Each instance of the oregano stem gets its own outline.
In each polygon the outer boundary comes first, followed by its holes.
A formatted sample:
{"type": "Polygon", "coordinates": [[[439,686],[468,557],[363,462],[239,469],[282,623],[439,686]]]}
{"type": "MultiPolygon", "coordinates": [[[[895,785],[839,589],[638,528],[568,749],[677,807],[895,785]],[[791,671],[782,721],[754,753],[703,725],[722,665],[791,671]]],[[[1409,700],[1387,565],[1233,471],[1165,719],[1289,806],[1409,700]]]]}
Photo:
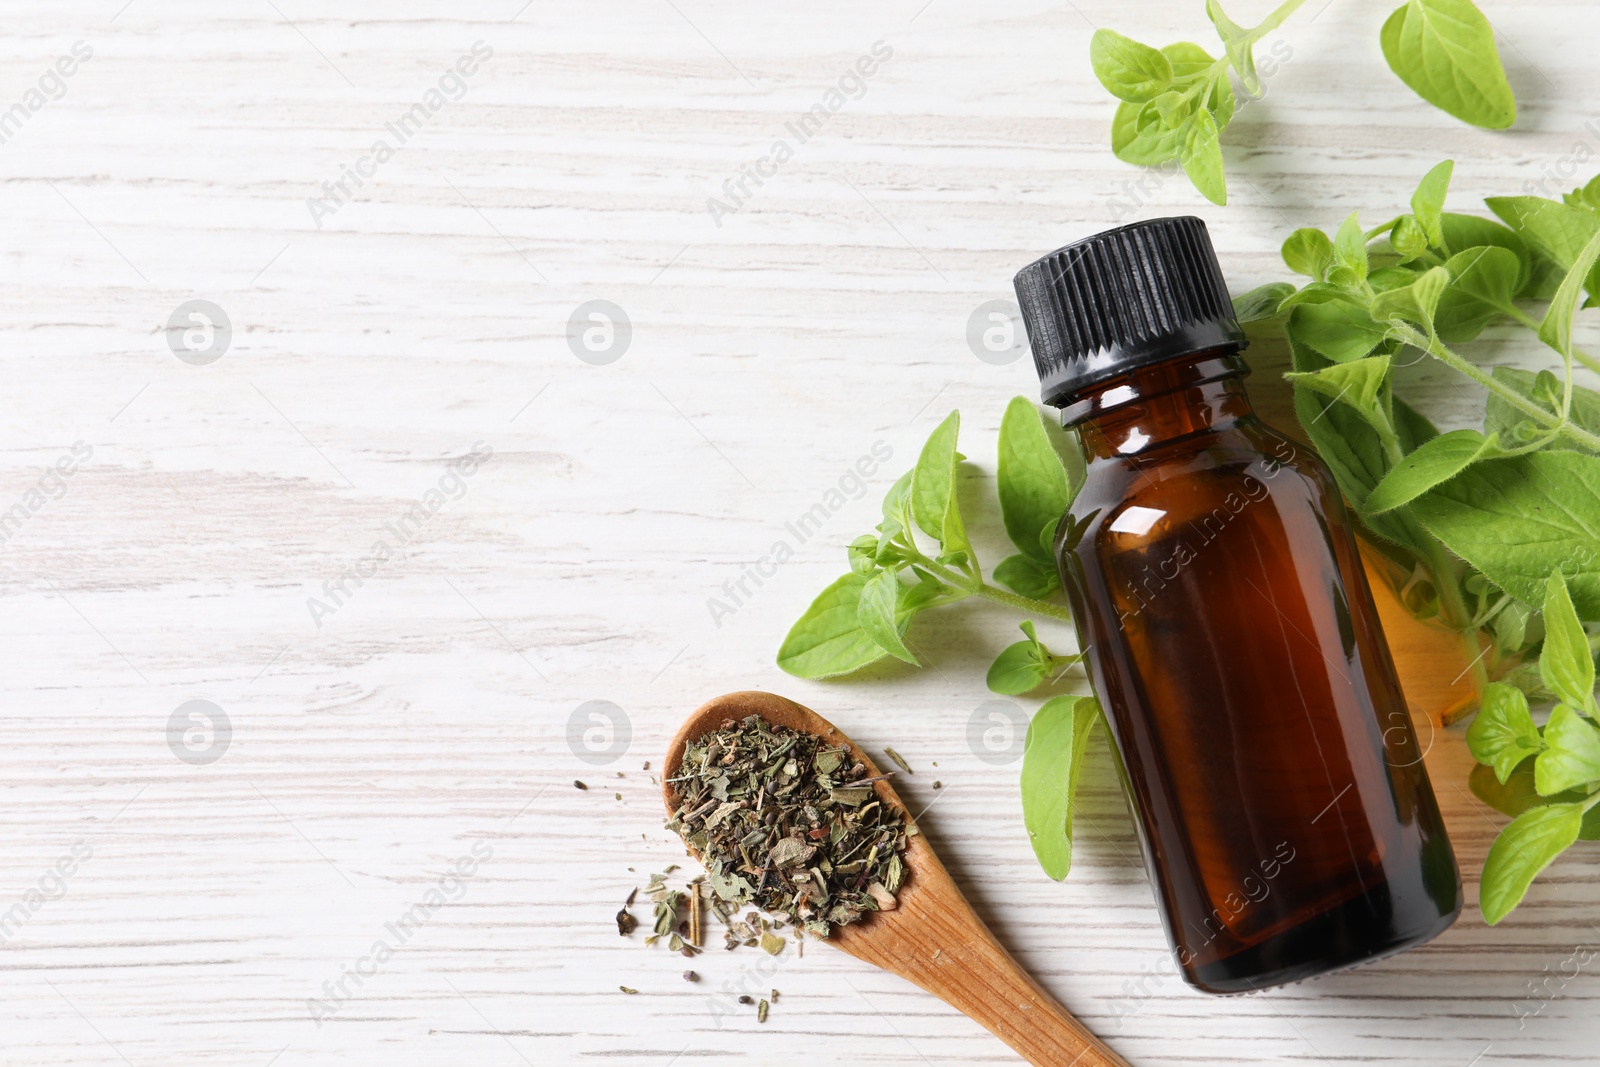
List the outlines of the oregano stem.
{"type": "Polygon", "coordinates": [[[964,590],[967,595],[975,595],[991,601],[1009,606],[1025,614],[1042,615],[1062,622],[1071,623],[1074,617],[1069,608],[1059,604],[1022,596],[989,584],[980,577],[973,578],[957,573],[930,559],[923,557],[915,562],[935,577],[949,585],[964,590]]]}
{"type": "MultiPolygon", "coordinates": [[[[1260,23],[1246,32],[1251,46],[1261,37],[1275,29],[1295,11],[1304,4],[1305,0],[1286,0],[1260,23]]],[[[1226,70],[1234,66],[1232,56],[1225,52],[1184,93],[1182,99],[1209,93],[1213,82],[1220,72],[1222,77],[1226,77],[1226,70]]]]}
{"type": "Polygon", "coordinates": [[[1306,1],[1304,0],[1287,0],[1250,31],[1250,35],[1254,38],[1259,37],[1275,29],[1306,1]]]}
{"type": "Polygon", "coordinates": [[[1043,615],[1059,621],[1070,623],[1073,619],[1070,609],[1058,604],[1022,596],[985,583],[979,584],[974,590],[975,594],[985,599],[1012,607],[1024,613],[1043,615]]]}
{"type": "Polygon", "coordinates": [[[1479,384],[1540,424],[1591,450],[1600,451],[1600,437],[1553,415],[1503,384],[1435,339],[1427,338],[1417,332],[1411,331],[1412,337],[1407,340],[1448,366],[1479,384]]]}

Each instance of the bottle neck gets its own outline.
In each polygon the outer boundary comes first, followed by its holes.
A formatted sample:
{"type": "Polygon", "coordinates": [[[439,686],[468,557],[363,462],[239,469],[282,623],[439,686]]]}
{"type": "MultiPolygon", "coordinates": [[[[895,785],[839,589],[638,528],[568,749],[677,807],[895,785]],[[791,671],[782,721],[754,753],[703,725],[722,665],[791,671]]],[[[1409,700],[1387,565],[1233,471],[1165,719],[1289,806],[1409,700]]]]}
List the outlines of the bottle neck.
{"type": "Polygon", "coordinates": [[[1224,429],[1254,414],[1241,379],[1250,369],[1232,346],[1203,351],[1190,356],[1142,368],[1079,392],[1063,411],[1064,425],[1077,428],[1081,444],[1090,460],[1133,456],[1194,433],[1224,429]]]}

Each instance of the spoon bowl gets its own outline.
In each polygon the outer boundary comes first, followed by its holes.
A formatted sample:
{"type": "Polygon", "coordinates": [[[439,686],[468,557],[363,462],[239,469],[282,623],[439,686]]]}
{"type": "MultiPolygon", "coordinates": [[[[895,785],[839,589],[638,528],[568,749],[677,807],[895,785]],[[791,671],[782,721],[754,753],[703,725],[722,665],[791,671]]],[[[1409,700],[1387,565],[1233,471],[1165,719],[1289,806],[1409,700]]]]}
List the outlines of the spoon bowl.
{"type": "MultiPolygon", "coordinates": [[[[923,833],[910,835],[903,857],[908,873],[892,910],[875,912],[856,923],[833,926],[827,942],[854,957],[894,973],[942,999],[986,1027],[1030,1063],[1044,1067],[1127,1067],[1125,1062],[1068,1013],[1019,966],[970,907],[923,833]]],[[[692,712],[670,742],[663,768],[662,794],[669,813],[677,812],[678,798],[674,784],[687,744],[730,721],[757,714],[773,725],[816,735],[845,748],[876,778],[882,774],[870,757],[843,732],[809,708],[771,693],[745,690],[715,698],[692,712]]],[[[886,777],[872,783],[879,802],[900,812],[909,828],[915,821],[886,777]]]]}

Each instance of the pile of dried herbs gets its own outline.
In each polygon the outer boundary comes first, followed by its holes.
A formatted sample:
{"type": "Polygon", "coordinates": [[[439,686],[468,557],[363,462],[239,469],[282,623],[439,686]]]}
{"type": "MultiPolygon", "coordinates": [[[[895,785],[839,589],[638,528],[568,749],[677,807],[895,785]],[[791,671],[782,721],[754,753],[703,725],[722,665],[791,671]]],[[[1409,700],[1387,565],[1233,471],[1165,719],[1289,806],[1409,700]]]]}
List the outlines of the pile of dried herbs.
{"type": "Polygon", "coordinates": [[[908,872],[902,855],[915,830],[897,808],[883,805],[872,786],[877,779],[842,746],[831,745],[821,737],[774,725],[754,714],[740,721],[730,719],[686,747],[674,784],[681,803],[666,827],[677,832],[707,867],[706,883],[722,906],[752,904],[764,911],[785,916],[814,936],[826,938],[832,926],[853,923],[872,911],[891,910],[908,872]]]}

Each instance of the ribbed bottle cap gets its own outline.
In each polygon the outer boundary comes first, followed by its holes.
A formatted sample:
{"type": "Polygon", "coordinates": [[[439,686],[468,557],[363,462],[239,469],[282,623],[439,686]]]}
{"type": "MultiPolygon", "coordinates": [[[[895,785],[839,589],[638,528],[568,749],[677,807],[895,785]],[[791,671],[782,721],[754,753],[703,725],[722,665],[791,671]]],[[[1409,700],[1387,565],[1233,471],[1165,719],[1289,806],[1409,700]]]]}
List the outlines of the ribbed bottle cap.
{"type": "Polygon", "coordinates": [[[1019,271],[1014,282],[1046,405],[1063,406],[1080,390],[1145,366],[1223,346],[1237,352],[1246,345],[1204,222],[1192,216],[1149,220],[1105,231],[1052,252],[1019,271]]]}

